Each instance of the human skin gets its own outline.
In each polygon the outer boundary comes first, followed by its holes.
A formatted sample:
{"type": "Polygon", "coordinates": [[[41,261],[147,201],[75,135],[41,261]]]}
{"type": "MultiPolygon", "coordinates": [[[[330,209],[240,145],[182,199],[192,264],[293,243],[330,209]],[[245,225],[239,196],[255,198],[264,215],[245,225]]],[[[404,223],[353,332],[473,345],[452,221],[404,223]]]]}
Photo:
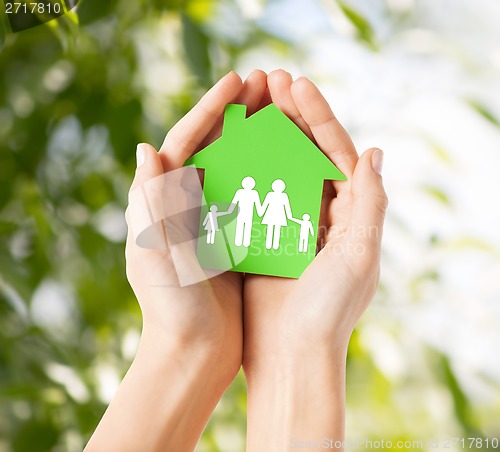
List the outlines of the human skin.
{"type": "Polygon", "coordinates": [[[243,365],[248,385],[248,410],[247,451],[271,450],[278,451],[325,438],[341,442],[344,437],[345,381],[345,363],[349,339],[357,321],[370,302],[378,286],[381,237],[387,201],[381,178],[382,150],[370,149],[359,158],[349,136],[334,116],[328,104],[313,83],[302,77],[294,82],[287,72],[280,70],[268,74],[268,86],[272,101],[300,127],[347,177],[347,181],[326,182],[323,193],[319,240],[321,251],[298,280],[258,275],[246,275],[244,283],[244,342],[243,365]]]}
{"type": "MultiPolygon", "coordinates": [[[[86,447],[86,451],[138,451],[193,450],[218,401],[241,367],[242,355],[242,275],[230,272],[188,287],[180,288],[168,245],[161,249],[147,249],[137,246],[130,228],[126,248],[127,276],[141,307],[143,319],[143,329],[138,352],[118,391],[86,447]],[[153,275],[162,284],[149,284],[153,275]]],[[[255,112],[267,89],[266,74],[255,70],[243,84],[238,74],[231,72],[218,82],[183,119],[169,131],[159,152],[148,144],[138,145],[138,166],[130,192],[140,188],[142,184],[164,173],[181,167],[187,158],[220,135],[225,104],[234,102],[246,104],[249,112],[255,112]]],[[[136,214],[130,204],[126,220],[136,214]]]]}
{"type": "Polygon", "coordinates": [[[126,241],[127,276],[140,304],[143,316],[143,331],[137,354],[116,395],[87,446],[86,451],[193,450],[215,406],[243,363],[248,385],[248,423],[247,450],[287,450],[294,440],[308,440],[326,437],[342,440],[344,427],[344,386],[346,349],[352,329],[371,299],[378,283],[381,231],[387,202],[380,177],[381,151],[369,150],[359,160],[348,135],[333,116],[327,103],[313,84],[305,79],[292,80],[289,74],[280,70],[267,75],[255,70],[244,83],[234,72],[227,75],[169,132],[159,152],[145,143],[138,147],[138,167],[131,191],[165,172],[180,168],[188,157],[220,136],[224,108],[227,103],[245,103],[250,115],[272,101],[309,135],[348,178],[347,182],[326,183],[323,196],[321,224],[328,233],[317,238],[326,245],[299,280],[227,273],[192,286],[180,288],[168,246],[161,250],[150,250],[138,247],[131,233],[126,241]],[[161,286],[149,284],[151,274],[162,279],[161,286]],[[364,249],[360,255],[352,255],[347,251],[359,245],[364,249]],[[354,233],[367,227],[370,232],[363,237],[354,233]]]}

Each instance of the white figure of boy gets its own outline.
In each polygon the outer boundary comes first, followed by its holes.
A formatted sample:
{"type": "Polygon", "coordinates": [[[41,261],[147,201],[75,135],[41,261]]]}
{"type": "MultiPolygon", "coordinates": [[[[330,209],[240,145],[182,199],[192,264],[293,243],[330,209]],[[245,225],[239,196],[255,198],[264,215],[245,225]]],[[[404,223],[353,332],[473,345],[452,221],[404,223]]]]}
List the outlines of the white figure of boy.
{"type": "Polygon", "coordinates": [[[207,233],[207,244],[214,244],[215,240],[215,235],[216,231],[219,231],[218,218],[220,216],[226,215],[228,212],[219,212],[217,207],[214,203],[210,208],[210,209],[205,218],[203,222],[203,226],[207,233]]]}
{"type": "Polygon", "coordinates": [[[309,235],[314,236],[314,231],[312,223],[310,220],[310,215],[304,213],[301,220],[294,218],[290,219],[300,225],[299,242],[298,251],[301,252],[306,253],[308,249],[309,235]]]}

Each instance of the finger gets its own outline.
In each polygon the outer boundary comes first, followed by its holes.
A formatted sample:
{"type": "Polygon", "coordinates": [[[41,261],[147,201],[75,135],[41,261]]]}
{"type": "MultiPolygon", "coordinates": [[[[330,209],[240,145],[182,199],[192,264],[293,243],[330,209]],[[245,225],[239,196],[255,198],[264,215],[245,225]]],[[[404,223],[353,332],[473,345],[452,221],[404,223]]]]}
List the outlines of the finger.
{"type": "Polygon", "coordinates": [[[162,183],[160,176],[164,173],[162,163],[159,155],[151,145],[144,143],[137,145],[137,167],[134,179],[129,192],[129,205],[127,209],[126,216],[127,223],[129,227],[129,233],[127,237],[127,247],[135,247],[135,241],[133,237],[138,236],[140,232],[148,228],[155,222],[156,218],[161,217],[161,211],[163,204],[161,200],[162,196],[162,190],[160,186],[162,183]]]}
{"type": "MultiPolygon", "coordinates": [[[[246,79],[240,92],[236,99],[233,101],[234,103],[247,105],[247,117],[254,113],[257,110],[267,88],[267,74],[260,70],[254,70],[246,79]]],[[[211,143],[221,135],[223,117],[221,116],[206,138],[202,143],[200,147],[203,148],[211,143]]]]}
{"type": "Polygon", "coordinates": [[[354,238],[359,248],[373,256],[379,254],[385,215],[388,202],[381,175],[383,152],[378,149],[370,149],[363,154],[359,160],[352,179],[352,186],[353,204],[350,224],[348,233],[349,237],[354,238]]]}
{"type": "Polygon", "coordinates": [[[126,248],[127,272],[129,279],[140,277],[140,281],[135,280],[138,286],[143,286],[146,281],[149,286],[185,286],[208,279],[197,261],[195,237],[189,228],[194,222],[196,216],[189,207],[193,205],[186,178],[196,185],[196,173],[189,175],[190,169],[183,169],[164,174],[162,163],[159,155],[152,146],[141,143],[138,147],[138,166],[129,196],[129,204],[126,215],[128,230],[126,248]]]}
{"type": "Polygon", "coordinates": [[[291,75],[282,69],[271,72],[268,76],[267,81],[271,97],[274,104],[284,113],[310,138],[312,138],[312,133],[307,123],[301,115],[297,107],[290,91],[293,81],[291,75]]]}
{"type": "MultiPolygon", "coordinates": [[[[301,115],[309,126],[318,145],[329,159],[339,168],[349,181],[353,174],[358,158],[355,148],[349,135],[337,120],[327,102],[318,89],[312,82],[302,77],[292,83],[291,90],[291,94],[296,105],[301,115]]],[[[336,182],[334,185],[337,192],[348,188],[348,184],[336,182]]]]}
{"type": "Polygon", "coordinates": [[[146,143],[141,143],[137,145],[136,155],[137,159],[137,167],[134,179],[131,186],[130,191],[131,192],[145,182],[157,176],[161,175],[164,171],[160,157],[154,147],[146,143]]]}
{"type": "Polygon", "coordinates": [[[264,71],[258,70],[254,70],[245,81],[242,89],[237,98],[235,103],[247,105],[247,117],[256,112],[267,88],[267,75],[264,71]]]}
{"type": "Polygon", "coordinates": [[[195,107],[186,114],[167,134],[160,150],[160,155],[165,172],[182,166],[187,158],[188,159],[206,137],[217,121],[223,114],[226,105],[234,100],[240,92],[242,87],[242,82],[240,77],[235,72],[231,72],[224,77],[205,94],[195,107]]]}
{"type": "MultiPolygon", "coordinates": [[[[258,106],[256,110],[257,111],[258,111],[263,108],[272,103],[272,99],[268,87],[266,87],[266,89],[258,106]]],[[[267,80],[266,83],[267,85],[267,80]]]]}

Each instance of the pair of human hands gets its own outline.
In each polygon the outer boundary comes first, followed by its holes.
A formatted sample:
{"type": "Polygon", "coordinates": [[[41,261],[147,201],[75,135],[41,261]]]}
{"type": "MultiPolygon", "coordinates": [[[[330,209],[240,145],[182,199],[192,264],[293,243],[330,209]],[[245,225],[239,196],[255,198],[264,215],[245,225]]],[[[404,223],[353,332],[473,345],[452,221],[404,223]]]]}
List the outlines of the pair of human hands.
{"type": "Polygon", "coordinates": [[[185,287],[179,285],[170,250],[140,248],[129,231],[126,248],[127,276],[140,304],[143,315],[144,334],[150,334],[169,349],[181,347],[198,355],[211,356],[216,363],[215,376],[223,389],[228,386],[242,365],[247,376],[252,378],[260,369],[284,359],[293,360],[310,355],[313,349],[328,354],[345,355],[350,335],[358,319],[371,300],[378,285],[381,237],[387,200],[381,180],[382,151],[370,148],[359,159],[350,137],[334,116],[328,104],[315,85],[305,77],[294,80],[286,71],[278,70],[269,74],[256,70],[243,82],[234,71],[226,75],[208,92],[192,110],[169,131],[159,151],[146,144],[138,145],[138,166],[131,190],[164,173],[181,167],[190,156],[220,136],[225,106],[229,103],[246,104],[248,116],[272,102],[290,118],[325,154],[347,176],[347,181],[324,182],[318,240],[322,250],[298,280],[268,276],[227,272],[207,280],[185,287]],[[161,276],[162,285],[150,285],[152,274],[161,276]]]}

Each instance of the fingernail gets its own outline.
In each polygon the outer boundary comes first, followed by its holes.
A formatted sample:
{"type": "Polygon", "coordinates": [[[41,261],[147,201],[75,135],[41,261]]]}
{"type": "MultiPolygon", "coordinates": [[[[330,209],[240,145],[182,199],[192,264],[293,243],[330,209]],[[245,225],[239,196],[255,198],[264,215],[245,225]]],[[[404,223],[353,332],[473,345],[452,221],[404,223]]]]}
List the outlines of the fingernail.
{"type": "Polygon", "coordinates": [[[137,167],[140,167],[145,163],[146,159],[146,152],[145,147],[147,146],[143,143],[139,143],[137,146],[136,154],[137,162],[137,167]]]}
{"type": "Polygon", "coordinates": [[[372,153],[372,166],[375,172],[376,172],[380,175],[381,175],[383,166],[383,160],[384,154],[382,150],[378,149],[372,153]]]}

